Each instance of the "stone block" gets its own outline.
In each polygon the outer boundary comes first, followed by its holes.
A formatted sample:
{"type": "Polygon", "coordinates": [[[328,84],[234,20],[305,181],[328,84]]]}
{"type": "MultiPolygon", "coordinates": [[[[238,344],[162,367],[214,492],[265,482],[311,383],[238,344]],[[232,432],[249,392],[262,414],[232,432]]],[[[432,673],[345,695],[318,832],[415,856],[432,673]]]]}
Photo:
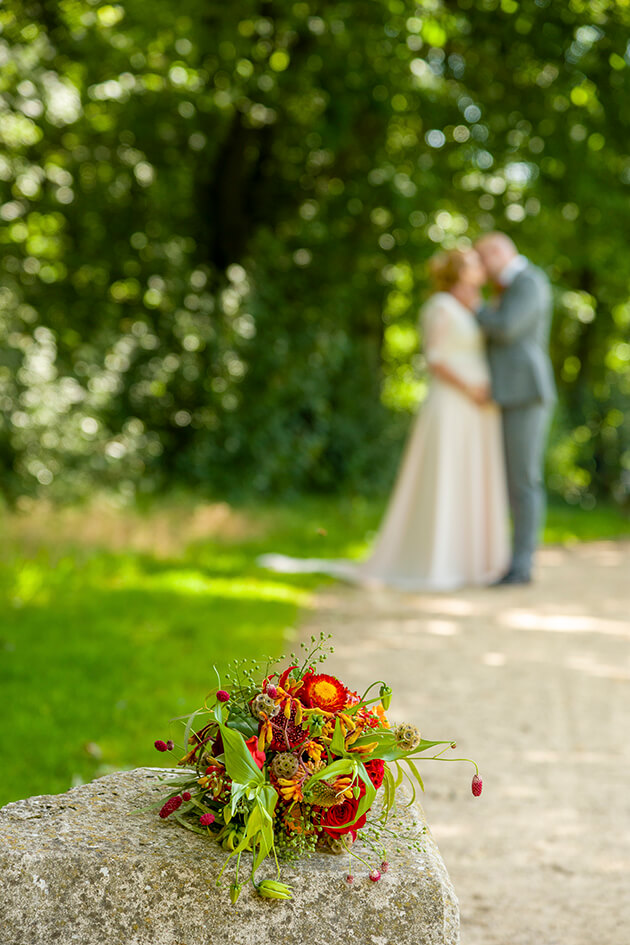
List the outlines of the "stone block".
{"type": "MultiPolygon", "coordinates": [[[[0,810],[0,945],[213,945],[423,945],[458,945],[459,919],[457,900],[438,850],[419,807],[400,808],[391,824],[398,832],[421,840],[421,852],[391,843],[390,868],[376,884],[370,881],[365,868],[354,866],[355,884],[346,884],[347,858],[323,853],[282,867],[282,880],[295,888],[293,901],[262,900],[248,884],[235,907],[229,903],[229,866],[222,887],[215,886],[226,855],[214,844],[168,820],[160,820],[156,813],[132,813],[165,795],[165,771],[146,768],[112,774],[57,796],[40,796],[12,803],[0,810]]],[[[273,863],[265,863],[258,876],[276,878],[273,863]]]]}

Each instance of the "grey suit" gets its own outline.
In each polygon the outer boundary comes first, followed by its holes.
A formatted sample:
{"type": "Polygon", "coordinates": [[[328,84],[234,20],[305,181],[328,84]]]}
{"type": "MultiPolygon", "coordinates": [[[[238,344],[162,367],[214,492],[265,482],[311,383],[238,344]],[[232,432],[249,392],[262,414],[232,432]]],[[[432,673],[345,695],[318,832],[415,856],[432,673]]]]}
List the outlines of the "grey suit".
{"type": "Polygon", "coordinates": [[[548,347],[552,310],[551,288],[546,274],[529,263],[505,290],[496,307],[486,306],[477,315],[487,338],[493,397],[502,409],[502,416],[508,490],[514,529],[511,571],[520,577],[528,578],[544,509],[544,491],[542,481],[543,454],[549,417],[556,394],[548,347]]]}

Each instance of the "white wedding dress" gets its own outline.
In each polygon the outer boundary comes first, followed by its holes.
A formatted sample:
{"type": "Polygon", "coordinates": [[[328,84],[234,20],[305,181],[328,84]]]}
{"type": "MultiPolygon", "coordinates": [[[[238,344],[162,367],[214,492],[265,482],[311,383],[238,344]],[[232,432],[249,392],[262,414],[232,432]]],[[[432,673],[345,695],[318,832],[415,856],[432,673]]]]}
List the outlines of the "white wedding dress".
{"type": "MultiPolygon", "coordinates": [[[[280,555],[263,555],[259,564],[277,571],[325,573],[368,586],[389,586],[410,591],[448,591],[465,585],[488,584],[503,574],[509,565],[508,512],[499,408],[493,404],[478,406],[456,387],[432,375],[428,394],[412,427],[390,500],[370,557],[363,562],[291,558],[280,555]]],[[[481,385],[490,381],[483,336],[474,315],[451,294],[440,292],[429,298],[421,313],[425,357],[429,365],[443,364],[468,384],[481,385]]]]}

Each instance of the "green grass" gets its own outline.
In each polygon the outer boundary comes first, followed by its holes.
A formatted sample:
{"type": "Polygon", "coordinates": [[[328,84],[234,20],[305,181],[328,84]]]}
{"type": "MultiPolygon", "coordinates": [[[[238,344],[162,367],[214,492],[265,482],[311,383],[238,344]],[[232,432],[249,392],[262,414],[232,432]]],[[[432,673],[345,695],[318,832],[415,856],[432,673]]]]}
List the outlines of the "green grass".
{"type": "MultiPolygon", "coordinates": [[[[168,720],[197,708],[214,682],[212,664],[222,666],[235,656],[278,655],[292,646],[301,611],[311,605],[311,591],[327,579],[305,575],[282,576],[266,573],[255,565],[257,555],[269,549],[302,556],[358,557],[365,551],[382,512],[382,503],[345,499],[304,499],[288,504],[243,507],[207,535],[186,544],[185,536],[193,531],[195,507],[190,499],[136,513],[118,512],[94,532],[95,509],[74,512],[71,522],[49,509],[32,508],[27,516],[4,515],[7,537],[0,552],[0,693],[2,698],[4,762],[0,779],[0,804],[32,794],[59,792],[112,769],[163,763],[151,745],[156,738],[176,737],[179,729],[168,720]],[[152,530],[166,517],[168,535],[153,547],[152,530]],[[141,536],[136,550],[130,550],[130,537],[141,536]]],[[[599,508],[587,512],[565,506],[550,507],[545,539],[555,542],[630,536],[630,521],[612,508],[599,508]]]]}

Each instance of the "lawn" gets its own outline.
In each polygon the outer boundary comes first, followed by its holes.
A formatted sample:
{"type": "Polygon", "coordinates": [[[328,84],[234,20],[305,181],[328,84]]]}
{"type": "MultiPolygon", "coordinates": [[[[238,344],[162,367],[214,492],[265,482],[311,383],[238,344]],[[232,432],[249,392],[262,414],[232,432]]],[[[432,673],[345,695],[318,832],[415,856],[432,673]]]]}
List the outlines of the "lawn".
{"type": "MultiPolygon", "coordinates": [[[[197,708],[214,681],[212,666],[246,654],[276,656],[293,648],[301,611],[312,605],[312,590],[326,579],[305,575],[272,575],[256,567],[256,555],[269,550],[307,556],[358,557],[364,552],[382,513],[382,504],[356,499],[302,499],[293,503],[243,506],[235,510],[223,504],[196,504],[187,497],[141,511],[118,509],[96,501],[90,508],[58,510],[37,503],[17,513],[2,512],[5,537],[0,554],[0,691],[4,713],[4,763],[0,780],[0,804],[30,794],[59,792],[113,769],[163,762],[151,747],[155,739],[178,735],[169,719],[197,708]]],[[[555,542],[630,536],[630,521],[608,507],[585,512],[567,506],[550,507],[545,539],[555,542]]]]}

